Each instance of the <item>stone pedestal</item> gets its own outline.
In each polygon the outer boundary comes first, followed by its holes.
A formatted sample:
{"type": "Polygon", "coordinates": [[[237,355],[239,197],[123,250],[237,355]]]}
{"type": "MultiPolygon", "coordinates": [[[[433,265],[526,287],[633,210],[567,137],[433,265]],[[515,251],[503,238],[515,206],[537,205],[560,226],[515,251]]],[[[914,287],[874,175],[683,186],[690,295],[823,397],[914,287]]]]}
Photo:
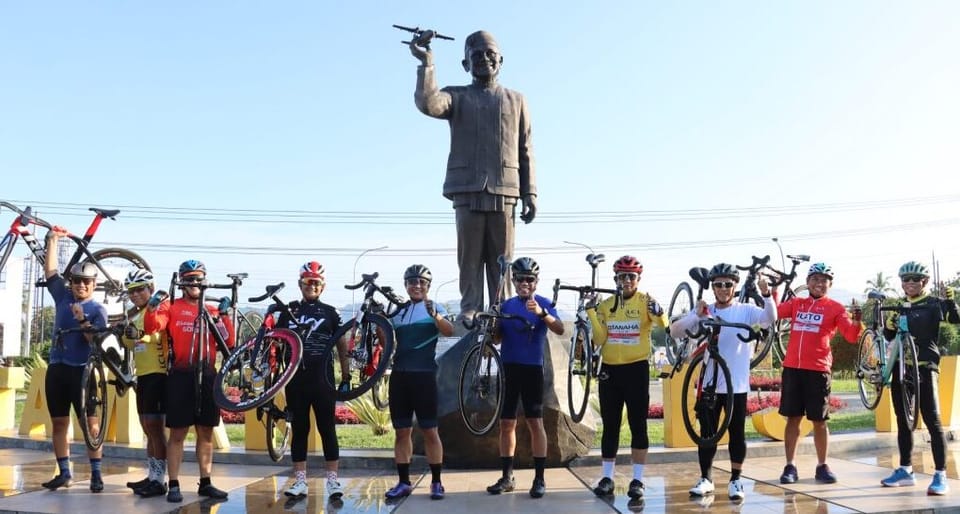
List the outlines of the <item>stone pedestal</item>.
{"type": "MultiPolygon", "coordinates": [[[[461,419],[458,402],[459,373],[464,355],[476,342],[476,334],[467,333],[453,346],[438,358],[439,420],[439,432],[444,448],[444,466],[452,468],[500,468],[499,431],[496,427],[485,436],[478,437],[469,432],[461,419]]],[[[568,351],[572,329],[571,324],[565,323],[565,335],[560,336],[550,333],[544,350],[545,359],[544,420],[548,443],[547,466],[560,466],[579,456],[585,456],[593,445],[596,431],[596,417],[592,408],[588,408],[583,420],[575,424],[569,416],[567,404],[567,371],[568,351]]],[[[522,411],[518,417],[515,461],[518,466],[529,467],[533,465],[529,433],[522,411]]],[[[414,429],[414,453],[423,454],[423,444],[419,430],[414,429]]],[[[596,386],[595,380],[591,386],[595,396],[596,386]]]]}

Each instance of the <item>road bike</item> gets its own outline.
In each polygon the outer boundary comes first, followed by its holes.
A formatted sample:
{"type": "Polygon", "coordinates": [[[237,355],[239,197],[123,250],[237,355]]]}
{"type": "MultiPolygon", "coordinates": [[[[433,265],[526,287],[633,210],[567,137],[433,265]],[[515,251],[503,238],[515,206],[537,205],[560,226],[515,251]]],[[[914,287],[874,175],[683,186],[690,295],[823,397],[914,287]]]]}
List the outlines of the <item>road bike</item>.
{"type": "Polygon", "coordinates": [[[727,322],[719,317],[699,320],[696,332],[686,331],[686,337],[699,342],[691,350],[688,345],[681,345],[677,363],[670,372],[661,375],[671,380],[685,366],[681,392],[681,409],[685,430],[696,445],[701,446],[714,445],[722,438],[730,424],[734,395],[729,367],[720,353],[718,344],[721,330],[725,328],[738,330],[737,337],[746,344],[762,339],[764,334],[747,324],[727,322]]]}
{"type": "MultiPolygon", "coordinates": [[[[764,271],[764,275],[769,279],[770,287],[774,289],[784,284],[783,296],[777,302],[783,303],[795,297],[803,297],[808,295],[808,289],[806,285],[802,285],[792,288],[792,283],[797,277],[797,267],[802,262],[808,262],[811,258],[807,255],[787,255],[786,257],[791,260],[792,265],[789,273],[785,273],[768,266],[764,271]]],[[[781,362],[785,356],[790,335],[791,319],[787,318],[778,320],[770,336],[772,343],[772,349],[777,360],[781,362]]]]}
{"type": "Polygon", "coordinates": [[[569,412],[572,420],[577,423],[582,420],[587,408],[592,382],[597,379],[602,360],[600,354],[593,349],[592,325],[587,314],[587,305],[598,300],[595,295],[602,293],[614,295],[616,299],[611,312],[615,312],[621,300],[622,293],[621,289],[601,289],[596,287],[598,276],[598,265],[605,260],[604,254],[590,254],[586,258],[587,263],[591,266],[591,285],[578,287],[562,285],[560,279],[556,279],[553,289],[552,306],[556,307],[560,290],[574,291],[578,293],[576,316],[568,354],[567,395],[569,412]]]}
{"type": "Polygon", "coordinates": [[[897,305],[883,306],[887,298],[878,290],[871,290],[868,294],[868,300],[873,302],[873,319],[869,328],[865,329],[858,342],[858,356],[856,373],[861,401],[867,409],[874,410],[879,403],[885,388],[891,385],[895,378],[899,379],[901,396],[900,411],[911,431],[917,428],[919,417],[919,362],[916,345],[908,328],[908,315],[914,310],[932,307],[914,307],[907,300],[897,305]],[[896,336],[888,343],[883,336],[882,317],[884,312],[896,312],[896,336]]]}
{"type": "MultiPolygon", "coordinates": [[[[96,215],[82,237],[67,231],[66,235],[76,246],[76,250],[64,269],[64,279],[69,282],[69,271],[78,262],[92,262],[99,271],[94,293],[95,297],[108,308],[108,321],[112,323],[122,320],[124,307],[123,302],[125,291],[123,280],[129,272],[135,269],[151,269],[146,261],[133,251],[121,248],[105,248],[94,251],[90,251],[90,242],[104,219],[108,218],[113,219],[121,211],[95,208],[90,208],[96,215]]],[[[37,237],[31,226],[53,229],[54,225],[34,215],[30,206],[22,210],[10,203],[0,201],[0,206],[14,211],[17,215],[7,232],[0,241],[0,270],[3,270],[18,240],[22,239],[41,266],[46,262],[46,248],[37,237]]],[[[42,279],[35,285],[42,288],[47,283],[42,279]]]]}
{"type": "MultiPolygon", "coordinates": [[[[679,284],[672,295],[667,311],[668,319],[668,325],[683,317],[695,308],[694,295],[690,284],[685,281],[679,284]]],[[[690,343],[690,338],[681,336],[676,338],[672,337],[669,330],[665,330],[665,350],[668,363],[675,367],[680,361],[682,355],[691,353],[687,348],[690,343]]],[[[708,272],[706,268],[695,267],[689,270],[688,275],[698,287],[696,301],[700,302],[704,290],[709,288],[708,272]]]]}
{"type": "MultiPolygon", "coordinates": [[[[362,280],[356,284],[343,286],[350,291],[363,288],[364,297],[360,307],[353,318],[340,327],[333,336],[333,341],[346,341],[346,352],[342,354],[339,346],[333,343],[324,356],[324,370],[336,362],[347,363],[349,386],[339,387],[332,374],[326,374],[325,385],[330,392],[335,394],[338,401],[347,401],[357,398],[378,384],[389,366],[391,361],[395,343],[395,333],[389,319],[397,314],[409,303],[397,296],[389,286],[380,286],[375,283],[380,273],[362,274],[362,280]],[[380,302],[374,297],[378,293],[387,300],[386,305],[380,302]]],[[[386,405],[386,384],[380,384],[374,397],[380,396],[382,405],[386,405]]]]}

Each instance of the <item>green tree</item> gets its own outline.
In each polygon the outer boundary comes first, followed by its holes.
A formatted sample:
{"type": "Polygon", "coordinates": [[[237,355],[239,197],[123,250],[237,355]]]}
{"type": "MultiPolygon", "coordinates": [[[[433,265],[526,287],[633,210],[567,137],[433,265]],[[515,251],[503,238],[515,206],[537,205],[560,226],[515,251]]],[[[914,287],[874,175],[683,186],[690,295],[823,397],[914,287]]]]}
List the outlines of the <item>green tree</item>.
{"type": "Polygon", "coordinates": [[[896,290],[891,285],[892,277],[886,276],[882,271],[877,273],[874,279],[866,281],[867,287],[864,291],[864,294],[872,290],[876,290],[885,293],[896,293],[896,290]]]}
{"type": "Polygon", "coordinates": [[[30,336],[31,346],[50,346],[55,316],[55,310],[53,306],[45,306],[33,320],[33,325],[30,329],[30,336]]]}

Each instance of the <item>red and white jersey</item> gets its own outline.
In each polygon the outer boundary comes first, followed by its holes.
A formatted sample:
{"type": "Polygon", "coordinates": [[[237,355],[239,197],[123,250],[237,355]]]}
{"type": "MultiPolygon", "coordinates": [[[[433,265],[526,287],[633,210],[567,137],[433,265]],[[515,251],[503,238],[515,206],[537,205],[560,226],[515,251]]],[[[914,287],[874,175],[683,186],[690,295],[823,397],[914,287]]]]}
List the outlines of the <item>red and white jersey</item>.
{"type": "Polygon", "coordinates": [[[778,318],[791,320],[791,331],[783,366],[825,372],[831,372],[833,358],[830,346],[830,341],[838,329],[847,342],[856,344],[863,329],[863,324],[852,320],[842,304],[827,297],[814,298],[810,297],[795,297],[777,306],[778,318]]]}

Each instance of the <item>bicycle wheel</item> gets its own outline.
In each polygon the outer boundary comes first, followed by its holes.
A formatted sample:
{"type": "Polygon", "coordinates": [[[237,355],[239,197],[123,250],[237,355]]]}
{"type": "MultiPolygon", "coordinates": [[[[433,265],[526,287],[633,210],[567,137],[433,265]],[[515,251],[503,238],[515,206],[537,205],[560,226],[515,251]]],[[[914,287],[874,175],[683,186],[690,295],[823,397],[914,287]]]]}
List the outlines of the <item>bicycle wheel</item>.
{"type": "Polygon", "coordinates": [[[302,356],[302,345],[299,337],[293,330],[278,328],[265,334],[261,343],[259,357],[254,355],[255,340],[251,339],[233,351],[228,359],[223,362],[214,379],[213,389],[215,402],[222,409],[233,412],[245,411],[262,405],[271,400],[292,378],[299,366],[302,356]]]}
{"type": "MultiPolygon", "coordinates": [[[[337,391],[339,385],[331,382],[331,378],[339,374],[325,374],[325,382],[329,391],[336,391],[336,399],[341,402],[357,398],[372,388],[389,367],[394,345],[394,331],[388,320],[380,314],[366,313],[358,327],[356,320],[352,320],[340,327],[331,341],[339,341],[346,336],[348,352],[345,356],[349,364],[350,380],[350,390],[346,392],[337,391]]],[[[338,371],[341,357],[340,350],[336,344],[332,344],[324,360],[324,368],[336,364],[338,371]]]]}
{"type": "MultiPolygon", "coordinates": [[[[792,319],[778,319],[776,326],[776,336],[773,340],[773,350],[777,360],[782,363],[785,356],[790,336],[792,319]]],[[[793,289],[791,294],[785,300],[795,297],[806,298],[809,294],[807,286],[802,285],[793,289]]]]}
{"type": "Polygon", "coordinates": [[[458,395],[459,409],[464,424],[471,433],[481,437],[491,431],[498,421],[503,401],[505,379],[502,372],[502,362],[499,352],[490,344],[485,342],[473,346],[465,356],[460,370],[458,395]]]}
{"type": "Polygon", "coordinates": [[[902,354],[899,358],[903,361],[903,374],[900,378],[900,389],[902,414],[911,431],[916,430],[919,420],[919,404],[918,397],[920,380],[919,373],[919,362],[916,347],[912,337],[907,333],[900,335],[902,354]]]}
{"type": "MultiPolygon", "coordinates": [[[[776,330],[772,328],[766,328],[761,331],[763,337],[759,340],[754,340],[749,343],[752,350],[752,355],[750,363],[750,369],[754,368],[764,361],[774,345],[774,340],[776,336],[776,330]]],[[[758,307],[763,308],[765,301],[758,293],[753,296],[749,296],[748,300],[758,307]]]]}
{"type": "MultiPolygon", "coordinates": [[[[92,259],[88,257],[84,261],[93,261],[101,270],[94,294],[95,298],[106,306],[108,314],[108,322],[115,323],[123,320],[125,307],[122,300],[126,293],[123,283],[129,272],[138,269],[151,269],[145,260],[137,254],[129,250],[118,248],[106,248],[92,252],[92,259]]],[[[65,275],[65,279],[69,280],[69,277],[65,275]]]]}
{"type": "Polygon", "coordinates": [[[883,381],[881,368],[883,347],[881,344],[882,336],[872,329],[865,329],[858,342],[858,353],[856,373],[860,398],[864,406],[870,410],[874,410],[879,403],[883,390],[883,381]]]}
{"type": "Polygon", "coordinates": [[[387,409],[389,406],[389,382],[391,374],[389,368],[374,384],[372,387],[372,392],[373,402],[376,408],[382,411],[387,409]]]}
{"type": "Polygon", "coordinates": [[[265,416],[266,442],[269,455],[274,462],[280,462],[288,448],[290,442],[291,428],[289,423],[284,417],[280,416],[272,409],[267,409],[265,416]]]}
{"type": "Polygon", "coordinates": [[[731,420],[731,412],[733,404],[733,394],[729,368],[723,359],[717,358],[705,359],[706,353],[701,353],[693,357],[685,373],[681,394],[681,405],[684,424],[688,434],[696,445],[715,445],[722,437],[727,429],[731,420]],[[724,390],[718,390],[718,373],[723,378],[724,390]]]}
{"type": "Polygon", "coordinates": [[[593,351],[588,330],[585,325],[577,324],[570,345],[568,363],[568,373],[567,394],[569,411],[571,418],[574,422],[579,422],[583,419],[588,403],[592,378],[592,371],[590,367],[593,356],[593,351]]]}
{"type": "MultiPolygon", "coordinates": [[[[668,310],[668,316],[671,323],[694,309],[694,299],[691,287],[687,282],[682,282],[676,288],[671,298],[668,310]]],[[[665,343],[667,359],[671,366],[676,366],[680,357],[681,352],[687,343],[689,338],[683,337],[675,339],[671,337],[668,329],[665,336],[665,343]]]]}
{"type": "Polygon", "coordinates": [[[83,391],[80,404],[80,410],[77,414],[86,445],[91,451],[96,451],[101,447],[104,440],[107,416],[107,382],[101,361],[96,358],[90,358],[84,367],[81,380],[83,391]]]}
{"type": "Polygon", "coordinates": [[[257,332],[264,321],[262,315],[255,311],[249,311],[245,313],[240,313],[238,317],[237,340],[243,342],[256,337],[257,332]]]}

